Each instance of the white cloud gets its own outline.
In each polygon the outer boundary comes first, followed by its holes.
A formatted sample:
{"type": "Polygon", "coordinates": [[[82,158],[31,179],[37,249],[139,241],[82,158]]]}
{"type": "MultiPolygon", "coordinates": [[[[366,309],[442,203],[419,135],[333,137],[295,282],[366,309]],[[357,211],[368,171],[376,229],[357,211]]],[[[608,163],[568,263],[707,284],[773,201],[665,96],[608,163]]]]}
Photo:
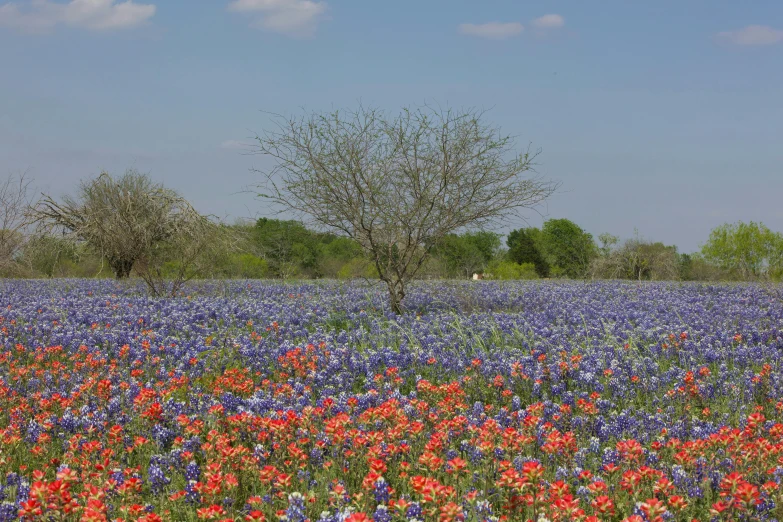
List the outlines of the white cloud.
{"type": "Polygon", "coordinates": [[[722,32],[718,34],[719,38],[737,45],[746,46],[758,46],[771,45],[783,42],[783,30],[778,30],[768,26],[756,25],[750,25],[743,28],[733,31],[722,32]]]}
{"type": "Polygon", "coordinates": [[[322,1],[302,0],[233,0],[228,7],[229,11],[257,14],[261,16],[253,25],[257,27],[292,36],[312,36],[316,29],[317,25],[323,18],[327,9],[327,3],[322,1]]]}
{"type": "Polygon", "coordinates": [[[156,9],[155,4],[138,4],[130,0],[118,2],[114,0],[72,0],[66,3],[58,3],[47,0],[29,0],[23,4],[7,3],[0,6],[0,26],[4,26],[33,31],[44,31],[60,25],[97,30],[105,30],[125,28],[142,24],[154,16],[156,9]]]}
{"type": "Polygon", "coordinates": [[[525,29],[521,23],[507,23],[491,22],[482,24],[461,24],[458,28],[459,32],[466,35],[474,36],[491,39],[504,39],[518,35],[525,29]]]}
{"type": "Polygon", "coordinates": [[[246,150],[254,145],[253,143],[237,140],[226,140],[220,144],[220,148],[224,149],[233,150],[246,150]]]}
{"type": "Polygon", "coordinates": [[[533,20],[532,24],[536,27],[542,29],[547,29],[558,28],[563,27],[565,23],[564,19],[561,15],[555,14],[548,14],[533,20]]]}

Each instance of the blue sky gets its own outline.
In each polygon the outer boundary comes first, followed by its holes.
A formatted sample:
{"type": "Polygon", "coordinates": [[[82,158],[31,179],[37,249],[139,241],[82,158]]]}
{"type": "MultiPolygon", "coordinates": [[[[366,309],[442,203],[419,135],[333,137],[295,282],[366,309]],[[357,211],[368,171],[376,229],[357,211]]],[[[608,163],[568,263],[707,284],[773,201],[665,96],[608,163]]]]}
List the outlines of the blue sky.
{"type": "MultiPolygon", "coordinates": [[[[264,158],[244,154],[241,145],[270,125],[264,111],[280,113],[354,107],[360,102],[390,110],[425,103],[489,109],[487,118],[526,145],[542,148],[538,172],[561,182],[562,190],[541,210],[549,217],[568,217],[596,235],[605,231],[627,238],[637,229],[644,238],[677,245],[683,251],[695,251],[715,225],[740,220],[758,220],[783,232],[783,1],[690,0],[649,2],[398,0],[394,2],[343,0],[137,0],[131,3],[108,0],[0,0],[0,175],[27,169],[40,188],[54,194],[70,193],[77,182],[105,170],[118,174],[133,166],[183,193],[202,211],[230,218],[270,214],[263,202],[242,191],[258,179],[249,169],[269,166],[264,158]]],[[[529,222],[538,226],[543,218],[531,212],[529,222]]]]}

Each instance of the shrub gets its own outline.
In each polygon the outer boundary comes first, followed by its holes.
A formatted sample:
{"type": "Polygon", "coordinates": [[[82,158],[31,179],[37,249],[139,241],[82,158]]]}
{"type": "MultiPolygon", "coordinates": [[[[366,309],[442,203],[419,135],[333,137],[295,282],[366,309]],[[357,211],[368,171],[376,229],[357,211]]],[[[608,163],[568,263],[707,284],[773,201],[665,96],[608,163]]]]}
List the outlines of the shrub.
{"type": "Polygon", "coordinates": [[[253,279],[261,279],[269,276],[269,272],[268,261],[252,254],[246,253],[232,256],[231,262],[232,276],[240,278],[253,279]]]}
{"type": "Polygon", "coordinates": [[[343,265],[338,272],[336,276],[340,279],[367,278],[377,278],[378,276],[377,270],[366,259],[360,258],[354,258],[343,265]]]}
{"type": "Polygon", "coordinates": [[[538,275],[533,263],[528,263],[520,264],[509,261],[499,261],[492,264],[487,270],[493,279],[506,280],[527,280],[538,279],[538,275]]]}

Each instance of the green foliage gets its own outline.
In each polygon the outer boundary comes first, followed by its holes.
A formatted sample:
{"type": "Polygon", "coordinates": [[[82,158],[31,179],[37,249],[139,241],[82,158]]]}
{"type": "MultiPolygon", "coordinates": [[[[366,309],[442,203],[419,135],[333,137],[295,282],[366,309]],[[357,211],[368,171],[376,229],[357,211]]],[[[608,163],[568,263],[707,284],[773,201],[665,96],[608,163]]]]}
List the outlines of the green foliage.
{"type": "Polygon", "coordinates": [[[763,224],[752,222],[746,223],[742,222],[722,225],[712,230],[708,240],[702,248],[702,253],[705,259],[722,269],[738,275],[742,279],[776,278],[783,269],[783,235],[772,231],[763,224]]]}
{"type": "Polygon", "coordinates": [[[337,279],[347,279],[364,278],[371,279],[379,277],[377,270],[367,259],[358,257],[349,260],[349,261],[343,264],[337,274],[337,279]]]}
{"type": "Polygon", "coordinates": [[[361,246],[355,241],[349,238],[343,237],[337,237],[326,234],[322,235],[324,243],[323,252],[324,257],[337,260],[343,262],[347,262],[363,257],[363,252],[361,246]]]}
{"type": "Polygon", "coordinates": [[[78,259],[74,260],[66,259],[59,264],[55,277],[84,278],[94,278],[105,279],[115,277],[109,268],[107,262],[95,255],[89,253],[79,255],[78,259]]]}
{"type": "Polygon", "coordinates": [[[642,242],[636,245],[637,253],[636,262],[631,268],[633,278],[641,280],[652,280],[677,279],[679,275],[679,268],[680,266],[676,246],[667,246],[660,242],[642,242]]]}
{"type": "Polygon", "coordinates": [[[619,243],[619,237],[608,233],[599,234],[598,238],[601,245],[598,250],[601,256],[608,256],[611,252],[614,247],[619,243]]]}
{"type": "Polygon", "coordinates": [[[61,237],[44,234],[31,237],[24,247],[22,258],[23,263],[31,268],[35,274],[39,274],[49,278],[54,277],[58,271],[63,262],[69,261],[73,263],[77,260],[77,247],[73,242],[61,237]]]}
{"type": "Polygon", "coordinates": [[[461,235],[462,238],[476,249],[480,254],[485,262],[488,262],[494,258],[501,244],[500,235],[496,233],[487,231],[477,231],[475,232],[469,232],[461,235]]]}
{"type": "Polygon", "coordinates": [[[474,272],[482,271],[485,261],[480,251],[477,247],[456,234],[451,234],[443,238],[438,246],[434,254],[441,262],[447,276],[454,278],[463,278],[470,277],[474,272]]]}
{"type": "Polygon", "coordinates": [[[685,281],[692,280],[693,276],[693,268],[694,264],[693,255],[681,253],[677,255],[677,264],[679,279],[685,281]]]}
{"type": "Polygon", "coordinates": [[[266,218],[261,218],[256,222],[252,237],[256,247],[267,261],[271,275],[283,279],[287,279],[304,275],[310,277],[317,277],[321,275],[320,265],[323,236],[308,229],[301,222],[289,220],[288,221],[266,218]]]}
{"type": "Polygon", "coordinates": [[[509,234],[506,242],[509,249],[507,254],[509,259],[518,264],[532,263],[539,277],[549,277],[550,267],[544,258],[534,238],[540,238],[540,232],[534,228],[513,230],[509,234]]]}
{"type": "Polygon", "coordinates": [[[496,255],[501,243],[499,234],[483,231],[461,234],[450,234],[445,236],[433,251],[433,256],[440,261],[447,277],[456,278],[469,278],[475,273],[481,273],[496,255]]]}
{"type": "Polygon", "coordinates": [[[534,238],[545,259],[551,267],[561,267],[564,275],[571,278],[581,278],[587,275],[590,262],[596,255],[596,247],[591,234],[586,232],[573,222],[567,219],[550,219],[545,222],[538,238],[534,238]]]}
{"type": "MultiPolygon", "coordinates": [[[[500,236],[492,231],[483,231],[446,235],[432,250],[418,277],[430,279],[469,278],[475,273],[485,273],[497,279],[533,279],[541,277],[583,277],[643,280],[681,280],[685,281],[752,280],[783,281],[783,236],[756,222],[728,224],[715,228],[699,254],[680,254],[675,246],[643,240],[639,235],[620,243],[618,237],[607,234],[598,235],[600,247],[595,244],[591,235],[567,219],[550,219],[540,228],[524,228],[511,231],[506,239],[507,251],[501,251],[500,236]]],[[[170,281],[194,277],[260,279],[265,278],[326,278],[346,279],[379,277],[375,262],[367,258],[360,244],[351,238],[309,230],[302,222],[263,218],[251,224],[217,225],[205,230],[192,245],[186,237],[176,241],[158,240],[137,263],[135,273],[141,268],[154,269],[160,278],[170,281]]],[[[60,235],[40,233],[24,238],[24,246],[14,263],[15,270],[2,274],[13,277],[107,277],[115,267],[93,247],[60,235]]]]}
{"type": "Polygon", "coordinates": [[[688,263],[687,270],[683,272],[681,279],[691,281],[721,281],[732,280],[734,276],[721,268],[707,261],[699,254],[690,255],[690,262],[688,263]]]}
{"type": "Polygon", "coordinates": [[[240,254],[232,257],[237,275],[242,278],[255,279],[268,277],[267,276],[269,272],[268,262],[265,260],[251,254],[240,254]]]}
{"type": "Polygon", "coordinates": [[[565,278],[569,277],[565,269],[559,266],[551,266],[549,272],[550,277],[556,279],[565,278]]]}
{"type": "Polygon", "coordinates": [[[269,270],[268,261],[250,253],[240,253],[238,254],[233,254],[229,257],[227,265],[223,270],[224,277],[244,279],[263,279],[269,277],[269,270]]]}
{"type": "Polygon", "coordinates": [[[506,280],[529,280],[538,279],[538,276],[535,265],[531,263],[520,264],[510,261],[499,260],[492,263],[488,268],[488,273],[493,279],[506,280]]]}
{"type": "Polygon", "coordinates": [[[343,279],[365,277],[377,277],[377,270],[370,266],[360,245],[352,239],[311,230],[299,221],[261,218],[251,227],[244,227],[247,238],[247,250],[264,260],[265,266],[256,268],[267,277],[273,277],[282,279],[331,277],[343,279]]]}

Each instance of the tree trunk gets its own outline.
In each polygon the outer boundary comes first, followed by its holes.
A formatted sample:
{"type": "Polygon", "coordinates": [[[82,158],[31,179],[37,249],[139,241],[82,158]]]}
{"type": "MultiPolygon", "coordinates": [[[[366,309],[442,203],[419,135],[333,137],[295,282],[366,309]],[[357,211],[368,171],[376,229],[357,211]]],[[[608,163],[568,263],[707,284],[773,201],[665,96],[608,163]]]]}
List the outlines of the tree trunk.
{"type": "Polygon", "coordinates": [[[118,260],[110,260],[110,265],[116,279],[120,280],[121,279],[128,278],[132,269],[134,262],[133,260],[122,259],[118,260]]]}
{"type": "Polygon", "coordinates": [[[397,315],[401,315],[403,312],[403,308],[401,303],[405,295],[403,282],[399,281],[395,283],[387,280],[387,285],[390,297],[390,306],[393,312],[397,315]]]}

